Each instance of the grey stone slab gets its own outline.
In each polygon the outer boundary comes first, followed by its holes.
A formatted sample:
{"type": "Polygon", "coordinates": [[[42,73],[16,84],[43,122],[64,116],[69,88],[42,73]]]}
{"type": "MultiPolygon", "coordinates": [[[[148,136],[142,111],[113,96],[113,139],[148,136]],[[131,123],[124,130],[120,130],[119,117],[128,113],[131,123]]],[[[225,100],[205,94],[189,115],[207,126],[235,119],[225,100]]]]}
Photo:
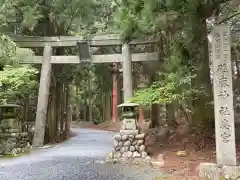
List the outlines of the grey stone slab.
{"type": "Polygon", "coordinates": [[[215,122],[216,143],[216,147],[217,163],[224,165],[236,165],[235,133],[234,114],[233,101],[232,76],[231,54],[229,29],[228,25],[218,25],[214,27],[212,34],[212,59],[213,57],[212,64],[213,76],[214,98],[215,122]]]}
{"type": "Polygon", "coordinates": [[[199,177],[204,180],[219,180],[226,179],[239,180],[240,178],[240,166],[221,166],[217,164],[213,163],[201,163],[198,168],[199,172],[199,177]]]}

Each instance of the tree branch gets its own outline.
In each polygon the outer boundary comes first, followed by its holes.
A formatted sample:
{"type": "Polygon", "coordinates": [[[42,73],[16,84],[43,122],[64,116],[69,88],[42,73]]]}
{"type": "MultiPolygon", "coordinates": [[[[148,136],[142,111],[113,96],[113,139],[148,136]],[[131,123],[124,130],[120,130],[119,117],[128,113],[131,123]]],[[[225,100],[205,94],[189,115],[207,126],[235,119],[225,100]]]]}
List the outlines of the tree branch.
{"type": "Polygon", "coordinates": [[[206,19],[212,16],[215,11],[219,8],[220,4],[226,3],[232,0],[217,0],[213,1],[209,6],[209,4],[205,4],[205,8],[204,17],[201,19],[205,21],[206,19]]]}
{"type": "Polygon", "coordinates": [[[65,30],[68,34],[69,29],[70,30],[72,23],[75,18],[74,14],[69,21],[69,22],[66,27],[66,30],[65,30]]]}
{"type": "Polygon", "coordinates": [[[240,12],[237,12],[235,13],[230,16],[223,19],[216,23],[219,24],[223,23],[233,18],[238,15],[240,15],[240,12]]]}
{"type": "Polygon", "coordinates": [[[232,0],[220,0],[219,2],[220,4],[225,3],[230,1],[232,0]]]}

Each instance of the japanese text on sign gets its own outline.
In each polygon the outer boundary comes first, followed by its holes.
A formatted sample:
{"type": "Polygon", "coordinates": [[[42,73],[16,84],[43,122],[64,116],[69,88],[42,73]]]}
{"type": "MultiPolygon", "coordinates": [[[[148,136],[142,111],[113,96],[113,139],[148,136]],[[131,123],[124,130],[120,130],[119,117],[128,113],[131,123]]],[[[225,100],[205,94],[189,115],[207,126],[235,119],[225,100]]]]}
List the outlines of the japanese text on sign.
{"type": "Polygon", "coordinates": [[[232,78],[231,50],[230,33],[230,28],[226,23],[221,25],[217,25],[213,27],[212,36],[212,58],[213,80],[214,102],[216,137],[216,158],[218,164],[232,165],[236,166],[236,154],[235,139],[234,114],[233,101],[232,78]]]}
{"type": "MultiPolygon", "coordinates": [[[[228,52],[229,54],[228,40],[228,36],[227,32],[223,32],[223,45],[221,48],[221,34],[219,33],[215,33],[215,54],[216,70],[215,72],[219,86],[219,92],[217,92],[218,101],[226,101],[230,96],[228,92],[228,89],[230,85],[229,83],[229,79],[231,80],[228,75],[229,75],[229,71],[228,62],[229,57],[228,52]],[[221,56],[222,54],[222,58],[221,60],[221,56]]],[[[220,131],[221,131],[220,135],[222,142],[227,143],[229,142],[229,138],[231,137],[231,127],[229,123],[229,119],[228,119],[231,114],[231,111],[227,105],[225,106],[221,106],[219,107],[220,123],[220,131]]]]}

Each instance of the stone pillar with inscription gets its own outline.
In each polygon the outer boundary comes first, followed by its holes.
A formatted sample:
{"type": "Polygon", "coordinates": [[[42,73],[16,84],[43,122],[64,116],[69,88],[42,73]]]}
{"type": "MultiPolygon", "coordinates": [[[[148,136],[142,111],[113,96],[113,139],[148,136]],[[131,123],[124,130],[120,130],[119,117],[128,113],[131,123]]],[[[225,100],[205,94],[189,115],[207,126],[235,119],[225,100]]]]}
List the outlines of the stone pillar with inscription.
{"type": "Polygon", "coordinates": [[[215,122],[216,156],[217,164],[211,163],[200,163],[198,169],[200,178],[203,179],[219,180],[220,179],[239,179],[240,166],[237,166],[236,157],[235,129],[234,115],[233,100],[232,77],[231,52],[230,31],[228,25],[218,25],[213,28],[212,34],[212,62],[213,78],[214,100],[215,122]]]}
{"type": "Polygon", "coordinates": [[[212,58],[213,80],[214,98],[215,120],[215,125],[216,147],[217,163],[220,165],[228,165],[232,166],[236,165],[236,158],[235,135],[234,110],[233,105],[233,100],[232,77],[231,52],[230,43],[230,31],[228,25],[218,25],[214,27],[212,34],[212,58]]]}

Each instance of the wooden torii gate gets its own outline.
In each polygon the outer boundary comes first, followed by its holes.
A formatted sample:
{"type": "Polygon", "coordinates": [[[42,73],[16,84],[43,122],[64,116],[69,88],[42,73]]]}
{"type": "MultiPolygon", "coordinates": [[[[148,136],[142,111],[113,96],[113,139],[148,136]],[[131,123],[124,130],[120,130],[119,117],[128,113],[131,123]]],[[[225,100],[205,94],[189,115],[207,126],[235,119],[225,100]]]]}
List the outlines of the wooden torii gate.
{"type": "MultiPolygon", "coordinates": [[[[94,55],[90,55],[90,59],[91,63],[122,63],[123,71],[123,78],[124,100],[125,101],[133,96],[132,68],[132,61],[154,61],[158,60],[158,52],[148,53],[131,53],[130,45],[140,45],[156,43],[158,41],[139,41],[135,40],[128,43],[123,44],[123,42],[118,35],[113,35],[95,36],[87,39],[87,40],[82,37],[76,36],[43,37],[25,36],[10,35],[10,37],[19,47],[24,48],[44,48],[43,56],[35,56],[30,60],[24,60],[18,63],[27,64],[42,64],[38,99],[36,117],[35,125],[36,129],[35,134],[35,138],[43,139],[45,131],[45,127],[47,111],[48,107],[48,100],[50,85],[52,64],[77,64],[81,63],[81,58],[78,56],[52,56],[52,47],[76,47],[78,42],[82,43],[87,42],[90,47],[101,47],[118,46],[122,46],[122,54],[112,54],[94,55]],[[41,127],[40,130],[36,128],[41,127]]],[[[34,147],[42,146],[43,142],[39,143],[33,142],[34,147]]],[[[115,106],[117,106],[116,102],[114,102],[115,106]]],[[[112,107],[116,109],[118,107],[112,107]]]]}

